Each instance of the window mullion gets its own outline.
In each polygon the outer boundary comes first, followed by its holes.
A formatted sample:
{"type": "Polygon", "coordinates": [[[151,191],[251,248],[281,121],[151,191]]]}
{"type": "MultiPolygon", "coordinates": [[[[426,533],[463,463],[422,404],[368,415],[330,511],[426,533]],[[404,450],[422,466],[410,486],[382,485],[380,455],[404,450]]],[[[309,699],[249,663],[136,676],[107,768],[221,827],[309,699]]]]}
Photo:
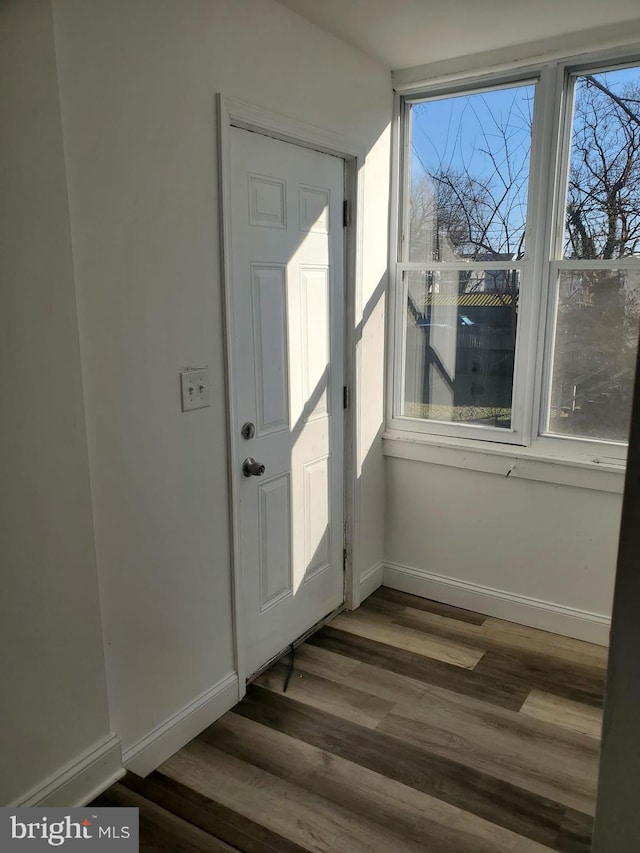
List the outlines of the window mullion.
{"type": "Polygon", "coordinates": [[[540,83],[540,120],[535,141],[535,173],[538,189],[536,196],[537,211],[533,220],[536,231],[534,238],[535,251],[532,258],[535,300],[532,310],[533,339],[530,355],[530,391],[527,405],[528,428],[533,442],[540,433],[547,409],[550,356],[549,346],[552,339],[552,328],[554,324],[553,299],[553,283],[551,279],[550,262],[555,249],[559,174],[564,174],[562,132],[566,107],[565,80],[565,69],[563,65],[554,63],[542,68],[540,83]]]}
{"type": "Polygon", "coordinates": [[[402,265],[397,263],[394,270],[394,291],[396,295],[395,306],[395,316],[396,320],[395,327],[396,355],[394,370],[393,417],[401,416],[403,401],[405,382],[406,323],[405,323],[407,295],[404,280],[402,265]]]}
{"type": "Polygon", "coordinates": [[[401,108],[402,139],[400,169],[401,180],[400,195],[400,207],[401,213],[398,240],[398,260],[402,262],[407,261],[409,256],[410,224],[409,206],[406,201],[410,198],[410,168],[412,152],[411,147],[412,132],[411,111],[407,103],[403,102],[401,108]]]}

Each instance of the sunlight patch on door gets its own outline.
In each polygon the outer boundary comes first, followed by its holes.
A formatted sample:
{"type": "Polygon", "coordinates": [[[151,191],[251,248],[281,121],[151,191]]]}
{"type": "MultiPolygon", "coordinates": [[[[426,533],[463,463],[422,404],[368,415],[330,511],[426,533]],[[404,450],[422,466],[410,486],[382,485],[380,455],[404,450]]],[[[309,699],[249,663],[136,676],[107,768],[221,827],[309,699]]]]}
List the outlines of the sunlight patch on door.
{"type": "Polygon", "coordinates": [[[329,464],[330,456],[305,463],[303,476],[304,486],[305,516],[305,566],[304,581],[308,582],[330,567],[331,543],[330,519],[329,514],[330,505],[329,480],[329,464]]]}
{"type": "Polygon", "coordinates": [[[299,185],[299,223],[300,231],[329,234],[329,210],[330,194],[328,189],[299,185]]]}
{"type": "Polygon", "coordinates": [[[329,414],[328,401],[330,338],[329,284],[329,268],[304,266],[300,270],[300,284],[303,338],[302,349],[303,367],[302,371],[304,412],[307,421],[329,414]]]}

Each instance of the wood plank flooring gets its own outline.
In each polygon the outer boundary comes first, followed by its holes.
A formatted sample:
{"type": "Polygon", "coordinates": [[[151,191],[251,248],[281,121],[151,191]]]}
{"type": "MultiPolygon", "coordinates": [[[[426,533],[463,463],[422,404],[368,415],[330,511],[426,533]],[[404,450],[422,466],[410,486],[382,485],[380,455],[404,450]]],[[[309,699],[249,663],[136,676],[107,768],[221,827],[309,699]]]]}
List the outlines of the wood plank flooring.
{"type": "Polygon", "coordinates": [[[243,701],[144,780],[131,774],[100,797],[100,804],[139,805],[143,851],[246,851],[250,853],[320,851],[335,853],[426,851],[434,853],[526,853],[541,851],[576,853],[589,850],[595,801],[601,716],[607,655],[606,649],[472,613],[383,588],[374,593],[357,612],[342,614],[297,649],[294,670],[285,694],[286,660],[276,665],[250,685],[243,701]]]}

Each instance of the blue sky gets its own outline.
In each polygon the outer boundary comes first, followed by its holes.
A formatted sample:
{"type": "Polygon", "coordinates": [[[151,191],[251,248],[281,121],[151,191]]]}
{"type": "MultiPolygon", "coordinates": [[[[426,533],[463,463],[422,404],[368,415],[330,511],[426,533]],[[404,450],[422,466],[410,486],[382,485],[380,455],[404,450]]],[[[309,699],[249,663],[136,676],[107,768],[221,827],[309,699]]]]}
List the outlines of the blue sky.
{"type": "MultiPolygon", "coordinates": [[[[413,185],[426,172],[451,171],[470,175],[487,186],[494,200],[503,199],[499,216],[495,218],[489,240],[497,251],[515,251],[523,227],[526,213],[531,129],[534,105],[535,83],[414,104],[412,108],[412,137],[411,180],[413,185]],[[510,235],[508,243],[504,238],[507,229],[510,235]],[[492,152],[493,160],[486,152],[492,152]]],[[[640,67],[600,73],[593,76],[619,95],[629,82],[640,84],[640,67]]]]}
{"type": "Polygon", "coordinates": [[[494,218],[485,240],[497,252],[520,252],[526,208],[534,85],[527,85],[419,103],[412,107],[412,185],[426,173],[451,172],[470,175],[489,189],[484,193],[486,204],[478,209],[483,218],[500,199],[499,214],[494,218]]]}
{"type": "Polygon", "coordinates": [[[457,97],[453,97],[416,104],[412,107],[413,142],[413,158],[412,169],[416,178],[423,172],[422,163],[431,172],[438,171],[438,167],[458,169],[466,168],[475,175],[485,175],[494,168],[488,165],[486,157],[480,152],[489,146],[496,151],[501,147],[499,128],[508,128],[509,148],[515,153],[520,151],[520,161],[526,155],[530,142],[530,129],[533,110],[534,85],[528,85],[457,97]]]}
{"type": "MultiPolygon", "coordinates": [[[[498,128],[505,127],[509,130],[510,150],[522,157],[529,147],[535,84],[495,90],[483,93],[451,97],[415,104],[412,109],[413,137],[412,171],[417,178],[422,172],[421,162],[431,171],[436,171],[439,164],[457,169],[466,167],[475,174],[487,174],[486,158],[479,152],[490,143],[499,144],[498,128]]],[[[593,75],[619,95],[627,83],[634,82],[640,85],[640,68],[636,67],[593,75]]]]}

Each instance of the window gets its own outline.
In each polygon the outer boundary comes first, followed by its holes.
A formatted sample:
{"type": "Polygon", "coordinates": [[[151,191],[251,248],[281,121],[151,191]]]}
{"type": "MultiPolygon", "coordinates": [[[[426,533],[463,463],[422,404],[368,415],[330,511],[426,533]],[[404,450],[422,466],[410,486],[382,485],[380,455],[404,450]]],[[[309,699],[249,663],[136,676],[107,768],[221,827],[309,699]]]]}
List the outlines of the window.
{"type": "Polygon", "coordinates": [[[569,455],[577,447],[606,456],[623,456],[628,433],[640,311],[640,66],[568,69],[548,65],[529,78],[483,82],[481,87],[405,96],[401,106],[402,143],[398,261],[396,265],[392,428],[521,445],[541,440],[560,442],[569,455]]]}

